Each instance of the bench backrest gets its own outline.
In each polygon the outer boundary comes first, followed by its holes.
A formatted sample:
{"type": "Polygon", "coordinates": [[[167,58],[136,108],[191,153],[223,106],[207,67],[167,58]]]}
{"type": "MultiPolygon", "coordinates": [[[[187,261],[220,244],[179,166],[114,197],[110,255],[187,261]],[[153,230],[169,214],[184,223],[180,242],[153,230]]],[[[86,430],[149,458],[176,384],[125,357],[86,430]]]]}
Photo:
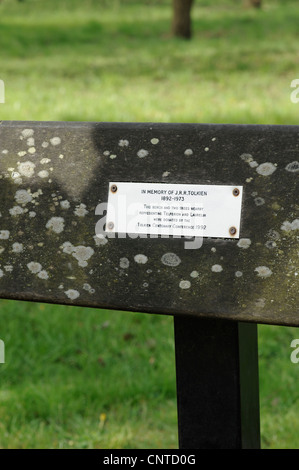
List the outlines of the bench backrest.
{"type": "MultiPolygon", "coordinates": [[[[84,123],[34,122],[1,122],[0,127],[0,213],[0,297],[6,298],[166,314],[180,314],[299,326],[299,297],[298,228],[299,126],[259,126],[237,125],[84,123]],[[242,188],[239,232],[219,237],[215,231],[195,240],[170,236],[119,236],[113,232],[96,235],[96,225],[102,218],[101,212],[115,182],[174,184],[181,192],[184,185],[210,185],[212,190],[219,185],[242,188]]],[[[221,207],[221,196],[215,207],[221,207]]]]}

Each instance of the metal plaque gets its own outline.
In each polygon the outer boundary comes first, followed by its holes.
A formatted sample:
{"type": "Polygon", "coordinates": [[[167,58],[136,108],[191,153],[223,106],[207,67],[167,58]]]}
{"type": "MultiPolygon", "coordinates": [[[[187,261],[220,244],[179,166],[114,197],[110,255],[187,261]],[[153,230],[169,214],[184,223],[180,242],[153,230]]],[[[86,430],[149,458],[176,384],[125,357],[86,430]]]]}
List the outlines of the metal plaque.
{"type": "Polygon", "coordinates": [[[242,186],[177,184],[116,182],[110,182],[109,187],[108,204],[106,222],[106,232],[173,236],[231,238],[239,238],[242,200],[242,186]]]}

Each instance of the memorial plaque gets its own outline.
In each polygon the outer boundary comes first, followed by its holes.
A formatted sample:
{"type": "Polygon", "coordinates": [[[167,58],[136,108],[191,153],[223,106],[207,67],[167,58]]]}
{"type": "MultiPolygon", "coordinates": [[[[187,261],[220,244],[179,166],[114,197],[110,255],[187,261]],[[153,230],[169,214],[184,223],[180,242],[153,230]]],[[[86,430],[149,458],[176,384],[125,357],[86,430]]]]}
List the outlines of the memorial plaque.
{"type": "Polygon", "coordinates": [[[142,183],[114,182],[109,185],[108,205],[106,229],[107,232],[159,235],[228,238],[239,238],[242,197],[242,187],[237,186],[176,184],[142,183]]]}

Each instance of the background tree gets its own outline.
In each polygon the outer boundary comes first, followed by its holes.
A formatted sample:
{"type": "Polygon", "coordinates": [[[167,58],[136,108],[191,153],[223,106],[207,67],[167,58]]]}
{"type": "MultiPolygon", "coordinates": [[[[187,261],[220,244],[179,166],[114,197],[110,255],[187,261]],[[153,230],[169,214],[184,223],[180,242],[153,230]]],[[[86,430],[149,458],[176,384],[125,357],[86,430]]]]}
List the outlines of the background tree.
{"type": "Polygon", "coordinates": [[[193,0],[173,0],[173,15],[172,28],[172,32],[175,36],[187,39],[191,39],[191,11],[193,0]]]}
{"type": "Polygon", "coordinates": [[[256,8],[261,8],[262,2],[262,0],[250,0],[250,2],[252,5],[253,6],[256,8]]]}

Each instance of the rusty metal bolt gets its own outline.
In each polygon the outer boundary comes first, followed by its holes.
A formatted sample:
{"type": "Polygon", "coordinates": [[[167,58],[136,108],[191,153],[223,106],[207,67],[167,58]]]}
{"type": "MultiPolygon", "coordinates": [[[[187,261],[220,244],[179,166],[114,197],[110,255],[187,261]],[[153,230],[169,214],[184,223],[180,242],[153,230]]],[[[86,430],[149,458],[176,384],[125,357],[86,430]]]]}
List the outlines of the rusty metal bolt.
{"type": "Polygon", "coordinates": [[[233,190],[233,194],[235,197],[239,196],[240,192],[238,188],[234,188],[233,190]]]}
{"type": "Polygon", "coordinates": [[[234,236],[235,234],[236,236],[237,231],[236,227],[232,226],[233,227],[230,227],[229,231],[230,235],[234,236]]]}
{"type": "Polygon", "coordinates": [[[114,184],[110,186],[112,187],[110,188],[112,193],[113,193],[117,192],[117,188],[118,190],[117,185],[114,184]]]}

